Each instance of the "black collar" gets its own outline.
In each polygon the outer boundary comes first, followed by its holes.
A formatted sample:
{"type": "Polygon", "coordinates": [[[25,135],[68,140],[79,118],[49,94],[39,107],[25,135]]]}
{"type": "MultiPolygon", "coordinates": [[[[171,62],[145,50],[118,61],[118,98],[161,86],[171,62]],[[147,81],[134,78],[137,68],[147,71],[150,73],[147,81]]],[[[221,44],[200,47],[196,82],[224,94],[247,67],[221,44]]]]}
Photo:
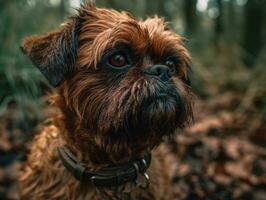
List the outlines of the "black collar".
{"type": "Polygon", "coordinates": [[[96,186],[102,186],[106,187],[115,186],[121,185],[127,182],[135,182],[138,186],[147,187],[149,182],[149,178],[146,172],[150,164],[151,160],[151,154],[147,153],[144,157],[131,163],[119,166],[112,166],[104,168],[98,171],[91,171],[87,170],[83,162],[78,161],[76,157],[71,153],[67,146],[63,146],[58,148],[59,156],[63,164],[68,171],[78,180],[82,182],[92,182],[96,186]],[[142,175],[145,179],[145,185],[143,186],[140,182],[140,178],[142,175]]]}

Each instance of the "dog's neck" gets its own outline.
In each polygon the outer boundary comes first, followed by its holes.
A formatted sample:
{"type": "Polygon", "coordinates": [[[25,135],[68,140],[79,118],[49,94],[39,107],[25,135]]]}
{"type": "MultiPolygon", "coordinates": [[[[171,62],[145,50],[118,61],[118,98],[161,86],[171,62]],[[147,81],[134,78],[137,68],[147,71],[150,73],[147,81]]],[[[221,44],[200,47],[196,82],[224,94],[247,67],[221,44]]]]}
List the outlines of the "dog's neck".
{"type": "MultiPolygon", "coordinates": [[[[108,141],[98,137],[82,138],[82,132],[87,130],[82,129],[70,130],[65,125],[65,123],[61,123],[58,128],[61,133],[60,134],[61,140],[60,145],[67,145],[72,153],[77,157],[77,159],[81,161],[86,164],[87,168],[93,169],[99,169],[103,167],[115,165],[121,165],[132,162],[132,161],[143,158],[146,154],[151,152],[152,148],[149,143],[149,141],[146,143],[142,141],[139,143],[117,143],[117,144],[113,141],[108,141]],[[81,137],[76,136],[81,134],[81,137]],[[77,135],[74,137],[75,133],[77,135]]],[[[94,135],[90,134],[86,133],[86,135],[94,135]]]]}
{"type": "Polygon", "coordinates": [[[127,146],[126,147],[120,146],[116,146],[116,151],[112,151],[112,149],[108,149],[108,146],[98,146],[95,144],[91,144],[91,142],[86,142],[86,141],[78,146],[67,140],[64,140],[64,144],[68,145],[71,151],[78,159],[85,163],[88,167],[93,168],[99,168],[112,165],[120,165],[124,164],[129,163],[134,160],[136,160],[144,157],[144,155],[151,152],[151,149],[144,146],[139,148],[127,146]]]}
{"type": "MultiPolygon", "coordinates": [[[[58,148],[58,154],[66,169],[77,179],[82,182],[85,180],[92,182],[96,186],[106,186],[108,187],[117,185],[118,186],[123,185],[126,183],[137,183],[146,188],[149,182],[149,178],[146,171],[149,167],[151,160],[151,150],[144,146],[140,148],[136,148],[136,146],[122,145],[113,144],[109,146],[98,146],[97,143],[90,140],[79,141],[78,144],[69,137],[71,133],[66,129],[61,129],[61,140],[60,145],[58,148]],[[144,185],[143,181],[139,182],[142,178],[138,177],[144,177],[144,185]],[[111,147],[115,148],[115,152],[111,147]]],[[[101,143],[106,144],[102,140],[101,143]]]]}

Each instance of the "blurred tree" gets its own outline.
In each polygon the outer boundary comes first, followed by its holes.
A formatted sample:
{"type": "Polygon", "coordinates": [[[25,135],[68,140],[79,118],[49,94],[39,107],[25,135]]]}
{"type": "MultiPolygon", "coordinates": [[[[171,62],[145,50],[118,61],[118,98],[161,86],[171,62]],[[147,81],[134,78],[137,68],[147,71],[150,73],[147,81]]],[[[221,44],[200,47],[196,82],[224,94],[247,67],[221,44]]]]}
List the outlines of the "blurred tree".
{"type": "Polygon", "coordinates": [[[172,19],[172,15],[169,10],[167,6],[165,6],[171,4],[173,7],[175,3],[173,1],[169,0],[162,1],[146,0],[147,1],[146,5],[149,5],[146,8],[146,15],[150,15],[151,16],[156,14],[162,17],[166,18],[167,21],[170,21],[172,19]]]}
{"type": "Polygon", "coordinates": [[[215,36],[215,41],[216,43],[219,42],[220,39],[223,33],[223,5],[222,0],[216,0],[217,12],[218,13],[216,18],[215,19],[215,24],[214,28],[215,36]]]}
{"type": "Polygon", "coordinates": [[[266,3],[265,0],[248,0],[245,7],[244,20],[245,20],[244,29],[244,36],[243,47],[245,51],[245,54],[243,58],[244,63],[249,67],[253,67],[260,52],[262,48],[263,44],[263,40],[262,36],[263,32],[263,26],[265,18],[266,6],[265,7],[266,3]]]}
{"type": "Polygon", "coordinates": [[[184,7],[184,11],[185,29],[185,33],[186,35],[190,35],[196,32],[198,26],[197,11],[196,4],[197,6],[197,0],[185,0],[183,1],[184,7]]]}
{"type": "Polygon", "coordinates": [[[235,4],[235,0],[231,0],[228,2],[229,6],[228,11],[228,15],[227,22],[231,23],[230,24],[230,27],[228,27],[232,30],[230,30],[230,34],[234,41],[235,37],[236,21],[236,15],[235,4]]]}

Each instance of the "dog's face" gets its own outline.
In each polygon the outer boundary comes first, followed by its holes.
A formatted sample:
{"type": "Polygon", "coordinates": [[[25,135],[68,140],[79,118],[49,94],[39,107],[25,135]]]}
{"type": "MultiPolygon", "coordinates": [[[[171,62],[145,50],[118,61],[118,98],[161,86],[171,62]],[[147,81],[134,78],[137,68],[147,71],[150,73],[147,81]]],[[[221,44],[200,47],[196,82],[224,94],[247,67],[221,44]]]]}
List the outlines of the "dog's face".
{"type": "Polygon", "coordinates": [[[89,4],[80,9],[78,15],[73,18],[59,30],[43,36],[37,36],[28,38],[24,41],[23,50],[37,66],[53,86],[58,87],[59,99],[58,104],[68,119],[68,126],[73,129],[74,134],[80,133],[79,140],[94,138],[107,139],[113,142],[126,141],[130,143],[138,141],[142,143],[146,141],[155,145],[161,140],[162,136],[171,135],[177,128],[181,128],[192,119],[192,97],[189,84],[188,75],[190,57],[183,45],[183,39],[170,30],[164,21],[158,17],[150,18],[145,21],[138,21],[128,14],[123,12],[121,13],[111,10],[97,8],[93,5],[89,4]]]}

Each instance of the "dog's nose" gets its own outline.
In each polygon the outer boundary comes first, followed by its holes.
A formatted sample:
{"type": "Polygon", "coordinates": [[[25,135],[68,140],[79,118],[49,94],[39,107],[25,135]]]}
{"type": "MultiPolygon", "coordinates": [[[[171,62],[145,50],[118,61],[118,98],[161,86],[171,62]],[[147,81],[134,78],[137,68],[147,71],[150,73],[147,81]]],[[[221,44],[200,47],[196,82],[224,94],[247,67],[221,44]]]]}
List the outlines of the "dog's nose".
{"type": "Polygon", "coordinates": [[[146,69],[145,69],[144,73],[150,76],[158,78],[162,81],[165,82],[169,81],[172,75],[171,76],[171,72],[170,70],[167,66],[163,65],[154,65],[150,67],[149,67],[146,69]]]}

